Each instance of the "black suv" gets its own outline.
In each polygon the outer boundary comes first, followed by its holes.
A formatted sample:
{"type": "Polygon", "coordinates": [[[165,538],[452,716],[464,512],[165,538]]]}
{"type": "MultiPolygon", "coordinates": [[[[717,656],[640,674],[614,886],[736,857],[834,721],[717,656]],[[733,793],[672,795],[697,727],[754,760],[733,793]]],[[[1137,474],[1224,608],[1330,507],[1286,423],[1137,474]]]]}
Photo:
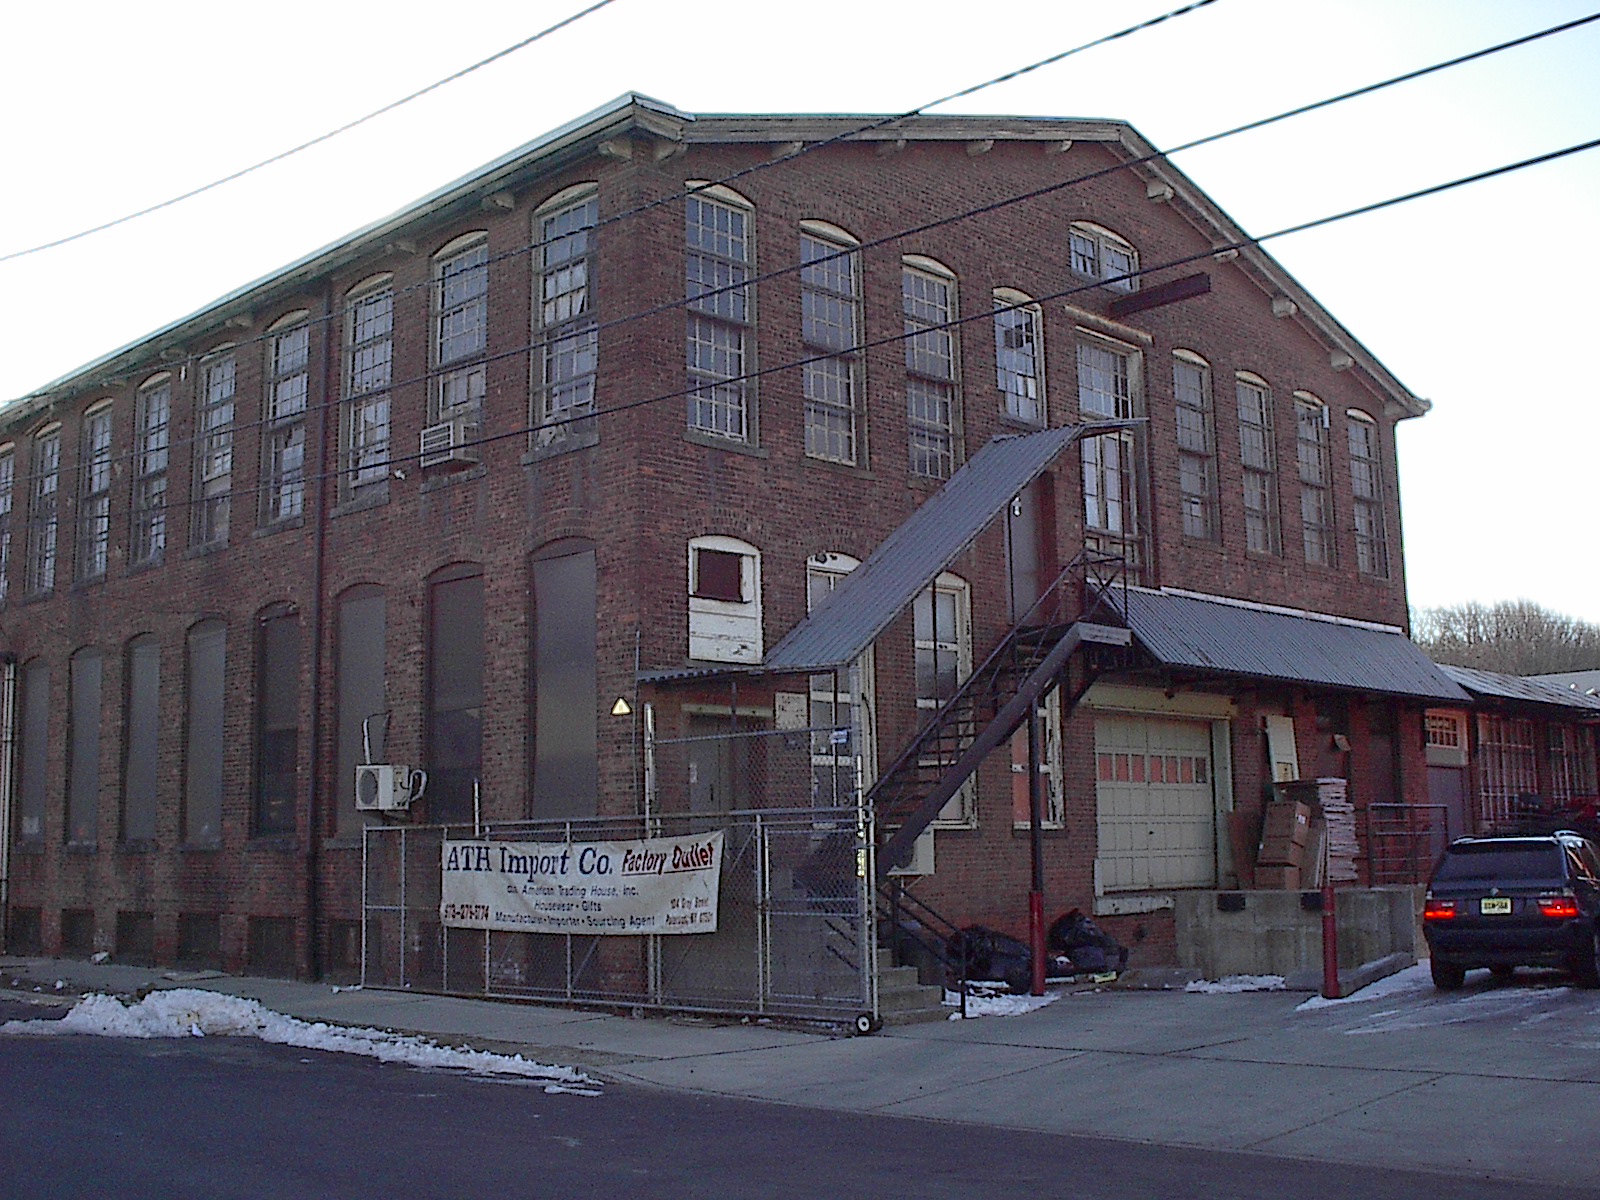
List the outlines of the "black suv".
{"type": "Polygon", "coordinates": [[[1489,967],[1498,978],[1508,978],[1516,966],[1553,966],[1568,969],[1582,987],[1600,987],[1600,851],[1588,839],[1567,830],[1544,836],[1462,838],[1452,842],[1437,865],[1428,888],[1423,917],[1434,985],[1442,989],[1459,989],[1469,968],[1489,967]]]}

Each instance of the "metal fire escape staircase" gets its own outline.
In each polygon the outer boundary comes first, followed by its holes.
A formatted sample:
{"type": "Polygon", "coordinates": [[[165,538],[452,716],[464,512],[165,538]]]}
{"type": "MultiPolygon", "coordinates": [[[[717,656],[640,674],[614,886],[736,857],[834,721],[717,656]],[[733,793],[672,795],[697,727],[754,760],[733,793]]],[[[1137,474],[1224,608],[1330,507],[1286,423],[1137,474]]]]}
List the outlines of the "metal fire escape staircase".
{"type": "Polygon", "coordinates": [[[884,884],[894,868],[909,862],[915,841],[991,753],[1005,743],[1052,688],[1066,680],[1062,699],[1063,715],[1072,709],[1101,672],[1122,664],[1132,640],[1125,622],[1125,565],[1122,558],[1088,550],[1071,562],[987,657],[959,686],[869,790],[867,798],[879,830],[893,830],[876,855],[878,882],[884,884]]]}

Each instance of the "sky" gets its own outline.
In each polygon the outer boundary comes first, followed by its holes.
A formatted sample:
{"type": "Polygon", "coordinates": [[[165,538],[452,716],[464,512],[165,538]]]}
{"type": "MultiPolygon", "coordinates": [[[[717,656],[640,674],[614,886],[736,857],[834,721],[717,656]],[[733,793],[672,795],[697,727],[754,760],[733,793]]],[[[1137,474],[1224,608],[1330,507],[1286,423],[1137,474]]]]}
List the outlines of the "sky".
{"type": "MultiPolygon", "coordinates": [[[[497,156],[630,90],[694,112],[902,112],[1179,6],[1179,0],[1129,0],[1117,5],[1018,0],[997,7],[932,0],[813,0],[803,7],[732,0],[617,0],[563,30],[331,141],[189,201],[64,246],[0,263],[0,399],[15,399],[411,202],[497,156]]],[[[1397,433],[1407,581],[1413,607],[1527,598],[1554,611],[1599,624],[1600,387],[1580,356],[1600,321],[1600,149],[1266,244],[1268,250],[1409,388],[1435,407],[1397,433]]],[[[513,44],[585,7],[587,0],[480,0],[455,12],[398,0],[279,0],[270,6],[92,0],[71,5],[13,6],[0,82],[0,255],[33,246],[168,199],[339,126],[513,44]]],[[[1163,148],[1595,12],[1592,0],[1216,0],[1194,12],[931,111],[1125,119],[1163,148]]],[[[1256,235],[1600,137],[1600,22],[1172,159],[1247,231],[1256,235]]]]}

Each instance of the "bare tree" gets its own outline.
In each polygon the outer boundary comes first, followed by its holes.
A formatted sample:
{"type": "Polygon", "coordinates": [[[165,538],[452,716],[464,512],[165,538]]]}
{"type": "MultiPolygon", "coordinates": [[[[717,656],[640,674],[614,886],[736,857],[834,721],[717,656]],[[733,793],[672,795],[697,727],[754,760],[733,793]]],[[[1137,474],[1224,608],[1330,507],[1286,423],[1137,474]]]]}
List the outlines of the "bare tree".
{"type": "Polygon", "coordinates": [[[1519,675],[1600,669],[1600,627],[1545,609],[1524,598],[1487,605],[1477,602],[1415,610],[1412,615],[1413,640],[1436,661],[1446,664],[1519,675]]]}

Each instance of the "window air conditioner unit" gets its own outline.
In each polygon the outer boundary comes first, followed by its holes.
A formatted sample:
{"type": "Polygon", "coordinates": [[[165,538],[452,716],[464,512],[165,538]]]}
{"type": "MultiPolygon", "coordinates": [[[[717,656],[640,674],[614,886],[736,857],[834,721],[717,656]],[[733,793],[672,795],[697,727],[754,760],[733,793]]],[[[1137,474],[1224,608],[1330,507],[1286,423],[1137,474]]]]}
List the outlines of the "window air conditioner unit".
{"type": "Polygon", "coordinates": [[[408,810],[413,798],[412,783],[421,773],[411,771],[410,767],[394,764],[358,764],[356,768],[356,807],[358,811],[392,812],[408,810]]]}
{"type": "Polygon", "coordinates": [[[478,446],[471,444],[478,436],[478,426],[461,416],[428,426],[421,431],[419,450],[419,465],[423,468],[452,462],[475,463],[480,461],[478,446]]]}
{"type": "Polygon", "coordinates": [[[888,873],[892,876],[919,876],[932,875],[935,869],[934,856],[934,828],[930,826],[914,840],[911,859],[903,866],[890,868],[888,873]]]}

